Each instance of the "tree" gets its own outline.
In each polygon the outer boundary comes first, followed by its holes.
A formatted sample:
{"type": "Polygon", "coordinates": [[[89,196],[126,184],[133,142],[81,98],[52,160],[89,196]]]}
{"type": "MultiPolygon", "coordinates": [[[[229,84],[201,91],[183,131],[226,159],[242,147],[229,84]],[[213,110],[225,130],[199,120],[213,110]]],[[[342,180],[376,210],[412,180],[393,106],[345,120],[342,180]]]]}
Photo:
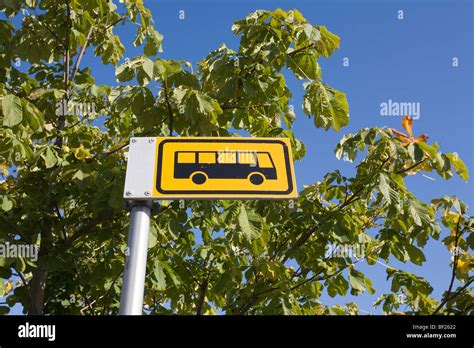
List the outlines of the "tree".
{"type": "MultiPolygon", "coordinates": [[[[257,11],[234,23],[232,31],[241,38],[238,51],[222,45],[200,62],[196,72],[188,62],[159,58],[162,36],[155,30],[150,13],[140,0],[127,2],[119,8],[107,0],[22,1],[0,1],[0,9],[10,18],[21,17],[22,25],[16,29],[10,20],[0,20],[1,39],[0,68],[1,127],[0,157],[4,179],[1,184],[0,243],[35,244],[40,249],[38,262],[23,258],[0,258],[0,289],[10,307],[20,302],[28,314],[116,314],[118,310],[129,217],[122,198],[128,138],[147,135],[216,136],[236,135],[233,130],[241,130],[253,136],[290,137],[295,161],[305,156],[305,145],[293,135],[292,126],[296,116],[289,106],[291,95],[282,72],[288,70],[303,82],[305,90],[303,109],[318,128],[340,130],[349,123],[349,110],[345,94],[323,83],[318,57],[328,57],[338,48],[340,39],[323,26],[309,24],[298,10],[257,11]],[[85,52],[92,52],[106,64],[114,64],[119,86],[96,85],[90,68],[81,65],[85,52]],[[118,24],[137,22],[135,46],[143,46],[143,54],[119,65],[125,49],[113,30],[118,24]],[[26,69],[16,69],[18,59],[29,64],[26,69]]],[[[392,293],[382,295],[377,301],[388,314],[394,312],[403,304],[409,307],[406,313],[472,313],[472,276],[468,276],[472,261],[474,218],[467,215],[467,206],[457,198],[446,196],[424,204],[405,187],[404,178],[427,170],[449,180],[455,172],[466,181],[469,171],[456,153],[443,154],[437,145],[402,137],[389,128],[368,128],[343,137],[335,149],[336,156],[354,162],[358,153],[365,157],[358,162],[356,176],[348,178],[336,170],[327,174],[320,182],[305,187],[296,201],[163,201],[153,217],[149,247],[144,312],[152,314],[178,313],[183,314],[358,314],[356,303],[329,307],[318,300],[324,289],[332,296],[374,292],[371,280],[357,269],[357,260],[327,252],[328,243],[362,244],[366,263],[393,258],[420,265],[426,260],[422,249],[430,238],[438,239],[444,234],[442,225],[451,232],[442,242],[454,252],[452,280],[442,299],[430,297],[433,289],[426,280],[402,270],[389,268],[386,275],[392,282],[392,293]]],[[[9,308],[2,305],[0,311],[8,314],[9,308]]]]}

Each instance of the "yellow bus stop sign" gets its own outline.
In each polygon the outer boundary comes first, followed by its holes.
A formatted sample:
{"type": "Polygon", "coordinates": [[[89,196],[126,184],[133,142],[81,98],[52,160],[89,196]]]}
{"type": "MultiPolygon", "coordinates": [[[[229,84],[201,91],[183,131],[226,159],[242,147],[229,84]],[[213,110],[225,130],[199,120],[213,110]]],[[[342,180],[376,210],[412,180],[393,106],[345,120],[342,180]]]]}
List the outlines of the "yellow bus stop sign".
{"type": "Polygon", "coordinates": [[[130,145],[129,158],[124,198],[132,199],[143,198],[172,199],[233,199],[256,198],[281,199],[296,198],[297,194],[290,143],[289,139],[285,138],[189,137],[160,137],[158,138],[133,138],[130,145]],[[150,175],[143,175],[145,170],[137,170],[137,166],[148,156],[150,152],[154,153],[153,177],[152,184],[146,187],[145,182],[150,180],[150,175]]]}

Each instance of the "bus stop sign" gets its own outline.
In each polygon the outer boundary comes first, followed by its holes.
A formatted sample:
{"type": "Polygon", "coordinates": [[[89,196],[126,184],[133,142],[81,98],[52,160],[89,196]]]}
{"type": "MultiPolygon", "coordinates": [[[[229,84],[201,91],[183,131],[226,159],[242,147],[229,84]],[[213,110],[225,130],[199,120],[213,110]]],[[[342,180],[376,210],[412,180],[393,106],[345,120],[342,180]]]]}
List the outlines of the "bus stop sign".
{"type": "Polygon", "coordinates": [[[129,151],[124,194],[124,198],[133,200],[152,199],[251,199],[257,198],[272,199],[289,199],[297,197],[297,193],[290,142],[288,138],[194,137],[141,137],[131,139],[129,151]]]}

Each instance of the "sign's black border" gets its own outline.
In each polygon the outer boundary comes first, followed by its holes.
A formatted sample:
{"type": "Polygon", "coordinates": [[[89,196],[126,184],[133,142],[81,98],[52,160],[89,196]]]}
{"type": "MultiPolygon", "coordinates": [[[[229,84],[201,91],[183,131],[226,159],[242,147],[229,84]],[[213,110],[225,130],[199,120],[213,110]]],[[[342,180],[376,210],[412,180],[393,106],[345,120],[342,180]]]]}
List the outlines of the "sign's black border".
{"type": "Polygon", "coordinates": [[[177,138],[175,139],[164,139],[159,145],[157,153],[158,159],[156,178],[156,190],[162,194],[234,194],[238,195],[243,194],[262,194],[285,195],[293,191],[293,184],[291,167],[290,162],[291,161],[286,143],[280,140],[274,140],[270,139],[266,140],[250,139],[241,138],[231,139],[195,139],[177,138]],[[186,142],[224,143],[235,143],[239,142],[256,143],[274,143],[281,144],[283,147],[286,167],[288,182],[288,189],[285,191],[274,191],[254,190],[250,191],[246,190],[219,190],[221,191],[213,190],[165,190],[161,187],[162,157],[163,145],[170,142],[177,142],[181,143],[186,142]]]}

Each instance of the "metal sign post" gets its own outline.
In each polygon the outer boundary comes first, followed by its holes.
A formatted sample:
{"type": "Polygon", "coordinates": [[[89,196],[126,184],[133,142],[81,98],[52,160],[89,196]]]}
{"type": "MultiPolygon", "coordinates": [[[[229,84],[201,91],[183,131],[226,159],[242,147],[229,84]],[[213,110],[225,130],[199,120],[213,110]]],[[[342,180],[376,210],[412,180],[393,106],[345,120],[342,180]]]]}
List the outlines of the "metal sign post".
{"type": "Polygon", "coordinates": [[[150,227],[151,201],[133,201],[131,211],[131,218],[128,239],[128,253],[126,260],[124,274],[124,279],[121,297],[120,309],[119,313],[122,315],[141,315],[143,303],[148,243],[150,227]]]}

